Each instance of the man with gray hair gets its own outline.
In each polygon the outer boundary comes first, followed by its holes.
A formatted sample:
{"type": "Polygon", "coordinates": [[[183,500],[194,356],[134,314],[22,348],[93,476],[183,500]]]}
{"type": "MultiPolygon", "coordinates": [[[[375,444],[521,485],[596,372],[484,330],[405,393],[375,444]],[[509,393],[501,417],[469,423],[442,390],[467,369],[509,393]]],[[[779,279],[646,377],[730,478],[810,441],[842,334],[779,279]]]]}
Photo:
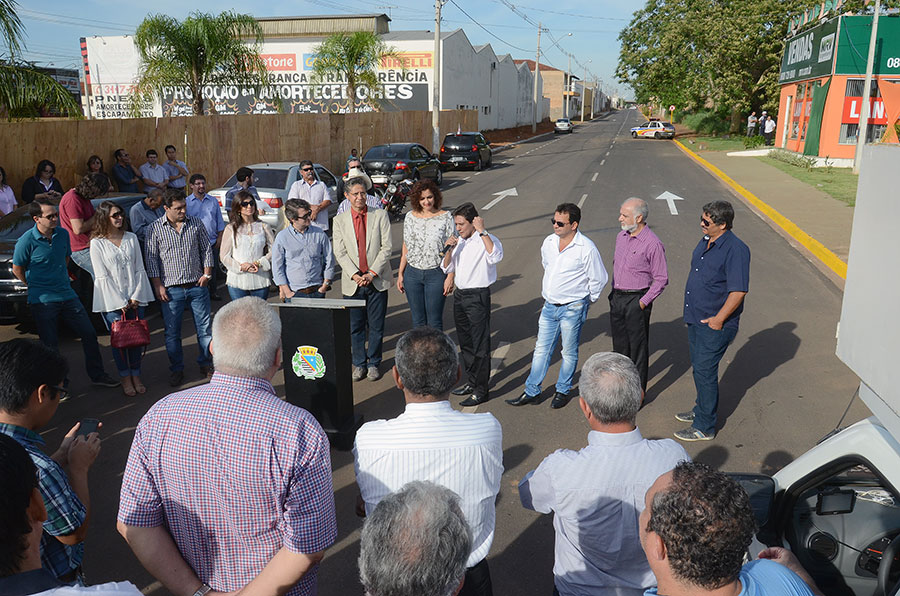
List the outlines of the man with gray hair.
{"type": "Polygon", "coordinates": [[[622,596],[640,596],[656,583],[642,550],[638,529],[638,518],[644,506],[643,495],[659,476],[675,467],[678,462],[691,459],[678,443],[669,439],[645,440],[635,425],[642,398],[639,374],[633,362],[622,354],[604,352],[590,356],[581,371],[579,404],[589,425],[588,446],[578,451],[562,449],[551,454],[533,471],[528,473],[518,485],[522,506],[543,513],[554,512],[554,526],[556,534],[554,574],[557,593],[563,596],[604,593],[622,596]]]}
{"type": "Polygon", "coordinates": [[[396,385],[404,394],[406,405],[404,413],[392,420],[377,420],[364,424],[357,433],[354,451],[357,482],[366,513],[370,515],[388,494],[415,480],[431,481],[459,494],[461,507],[472,533],[472,545],[466,561],[466,580],[460,595],[492,595],[492,585],[486,557],[493,541],[495,522],[495,503],[503,470],[502,433],[499,422],[489,413],[465,413],[454,410],[449,401],[450,391],[458,381],[461,373],[455,344],[444,332],[428,327],[419,327],[406,332],[397,343],[393,376],[396,385]]]}
{"type": "Polygon", "coordinates": [[[430,482],[414,481],[407,484],[399,491],[388,495],[381,501],[366,521],[361,533],[359,562],[360,578],[368,596],[453,596],[459,593],[464,581],[466,560],[470,552],[472,537],[459,503],[459,498],[453,491],[430,482]]]}
{"type": "Polygon", "coordinates": [[[337,536],[329,442],[321,426],[308,412],[279,399],[270,381],[281,367],[281,324],[277,312],[258,297],[243,297],[220,308],[213,322],[212,347],[215,371],[210,383],[167,396],[150,408],[137,427],[123,478],[118,515],[118,529],[144,566],[173,594],[206,595],[249,588],[251,592],[300,596],[316,594],[317,565],[337,536]]]}
{"type": "Polygon", "coordinates": [[[619,220],[621,231],[616,237],[613,270],[613,289],[609,296],[611,332],[613,351],[628,356],[638,368],[642,390],[646,391],[648,378],[650,317],[653,304],[669,282],[664,245],[647,225],[648,205],[643,199],[632,197],[623,202],[620,208],[619,220]]]}

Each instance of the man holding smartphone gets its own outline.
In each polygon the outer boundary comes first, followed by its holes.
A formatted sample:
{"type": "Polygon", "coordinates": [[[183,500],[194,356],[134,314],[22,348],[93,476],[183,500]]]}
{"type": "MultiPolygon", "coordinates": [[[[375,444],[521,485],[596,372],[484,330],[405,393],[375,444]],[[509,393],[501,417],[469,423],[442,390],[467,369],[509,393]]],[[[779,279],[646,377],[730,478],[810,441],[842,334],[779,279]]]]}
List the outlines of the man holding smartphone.
{"type": "Polygon", "coordinates": [[[81,424],[77,423],[65,436],[59,448],[49,457],[43,451],[44,440],[39,433],[51,420],[60,402],[68,393],[61,385],[68,372],[67,362],[58,352],[37,341],[21,338],[0,343],[0,432],[13,438],[27,450],[38,471],[38,486],[47,510],[47,518],[44,522],[40,549],[42,566],[53,574],[56,579],[67,584],[83,583],[81,564],[84,552],[83,544],[90,515],[88,473],[100,450],[100,440],[97,432],[80,434],[81,424]]]}

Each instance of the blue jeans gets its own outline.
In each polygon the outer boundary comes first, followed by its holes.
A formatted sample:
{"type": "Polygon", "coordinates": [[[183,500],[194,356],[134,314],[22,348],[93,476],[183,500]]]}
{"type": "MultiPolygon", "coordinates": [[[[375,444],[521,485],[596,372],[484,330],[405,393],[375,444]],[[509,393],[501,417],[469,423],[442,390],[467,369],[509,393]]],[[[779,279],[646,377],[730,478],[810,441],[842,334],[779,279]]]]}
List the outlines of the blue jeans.
{"type": "Polygon", "coordinates": [[[237,300],[244,297],[251,296],[260,298],[264,300],[267,300],[269,292],[269,286],[254,290],[244,290],[233,287],[229,285],[226,285],[227,290],[232,301],[237,300]]]}
{"type": "Polygon", "coordinates": [[[719,397],[718,380],[718,365],[728,346],[737,334],[737,328],[724,328],[720,330],[713,330],[707,324],[688,324],[689,348],[697,396],[692,427],[706,434],[714,434],[716,430],[717,410],[719,397]]]}
{"type": "Polygon", "coordinates": [[[350,323],[352,358],[353,367],[377,367],[381,364],[385,317],[387,308],[387,291],[378,291],[372,286],[358,287],[353,295],[345,298],[365,300],[367,305],[363,308],[350,308],[350,323]]]}
{"type": "Polygon", "coordinates": [[[526,380],[525,391],[529,396],[538,396],[541,392],[541,384],[549,368],[551,356],[558,338],[562,338],[561,342],[562,362],[556,385],[556,391],[566,396],[571,388],[578,359],[578,352],[581,330],[586,318],[590,302],[588,297],[559,307],[545,301],[538,323],[538,333],[529,376],[526,380]]]}
{"type": "Polygon", "coordinates": [[[413,327],[428,326],[443,331],[443,312],[446,298],[444,294],[444,283],[446,276],[439,267],[425,270],[407,266],[404,272],[404,289],[410,309],[413,327]]]}
{"type": "MultiPolygon", "coordinates": [[[[135,376],[140,376],[141,372],[141,363],[144,347],[136,347],[125,349],[111,348],[116,366],[120,377],[135,376]]],[[[122,310],[107,312],[102,313],[107,329],[111,329],[112,323],[122,318],[122,310]]],[[[144,319],[145,307],[139,306],[137,312],[138,317],[144,319]]],[[[128,311],[128,317],[134,319],[134,314],[132,311],[128,311]]]]}
{"type": "Polygon", "coordinates": [[[71,254],[71,260],[82,269],[86,271],[94,278],[94,273],[90,255],[90,248],[86,248],[71,254]]]}
{"type": "Polygon", "coordinates": [[[85,361],[85,366],[89,376],[93,380],[97,380],[105,374],[96,333],[86,310],[78,298],[73,298],[60,302],[38,303],[30,303],[30,309],[42,343],[54,350],[58,350],[58,323],[61,318],[81,340],[85,361]]]}
{"type": "Polygon", "coordinates": [[[209,291],[207,287],[195,286],[185,288],[178,286],[166,287],[169,301],[161,301],[160,305],[164,319],[166,348],[172,372],[184,370],[181,332],[183,315],[186,306],[190,306],[196,330],[199,350],[197,362],[200,367],[209,367],[212,363],[209,347],[211,340],[211,312],[209,291]]]}

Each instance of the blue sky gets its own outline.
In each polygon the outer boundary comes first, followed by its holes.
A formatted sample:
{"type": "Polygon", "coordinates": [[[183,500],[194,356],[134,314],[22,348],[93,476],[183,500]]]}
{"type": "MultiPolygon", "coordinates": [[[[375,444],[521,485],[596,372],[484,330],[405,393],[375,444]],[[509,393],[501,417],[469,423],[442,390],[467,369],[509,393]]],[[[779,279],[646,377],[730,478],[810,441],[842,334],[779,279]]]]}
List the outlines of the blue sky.
{"type": "MultiPolygon", "coordinates": [[[[549,3],[544,0],[451,0],[444,5],[442,28],[449,30],[462,28],[473,45],[490,43],[498,55],[509,53],[516,59],[534,59],[537,33],[537,21],[550,31],[541,37],[542,61],[563,70],[569,62],[565,52],[575,55],[572,64],[576,76],[584,77],[584,69],[576,64],[587,65],[590,74],[600,77],[607,92],[617,88],[627,96],[629,91],[613,79],[619,48],[618,33],[629,21],[637,3],[608,0],[559,0],[549,3]]],[[[131,33],[147,14],[138,4],[111,0],[44,0],[39,3],[20,1],[19,14],[26,28],[26,58],[44,66],[51,65],[60,68],[81,68],[79,38],[94,35],[121,35],[131,33]]],[[[262,6],[255,3],[235,5],[209,0],[195,0],[186,3],[173,0],[159,0],[151,3],[152,11],[167,14],[180,19],[195,10],[215,13],[230,9],[260,17],[360,13],[388,13],[392,17],[391,30],[434,30],[434,2],[429,0],[356,0],[352,11],[345,8],[350,4],[333,0],[271,0],[262,6]]]]}

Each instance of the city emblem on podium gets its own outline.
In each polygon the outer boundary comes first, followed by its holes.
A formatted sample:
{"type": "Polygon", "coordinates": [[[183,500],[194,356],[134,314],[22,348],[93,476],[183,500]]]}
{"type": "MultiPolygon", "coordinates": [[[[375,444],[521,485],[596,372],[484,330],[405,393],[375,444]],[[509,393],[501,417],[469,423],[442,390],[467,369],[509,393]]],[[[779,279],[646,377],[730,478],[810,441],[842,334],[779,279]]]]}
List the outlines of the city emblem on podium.
{"type": "Polygon", "coordinates": [[[293,372],[299,377],[310,380],[320,379],[325,375],[326,367],[324,359],[315,346],[299,346],[291,361],[293,372]]]}

